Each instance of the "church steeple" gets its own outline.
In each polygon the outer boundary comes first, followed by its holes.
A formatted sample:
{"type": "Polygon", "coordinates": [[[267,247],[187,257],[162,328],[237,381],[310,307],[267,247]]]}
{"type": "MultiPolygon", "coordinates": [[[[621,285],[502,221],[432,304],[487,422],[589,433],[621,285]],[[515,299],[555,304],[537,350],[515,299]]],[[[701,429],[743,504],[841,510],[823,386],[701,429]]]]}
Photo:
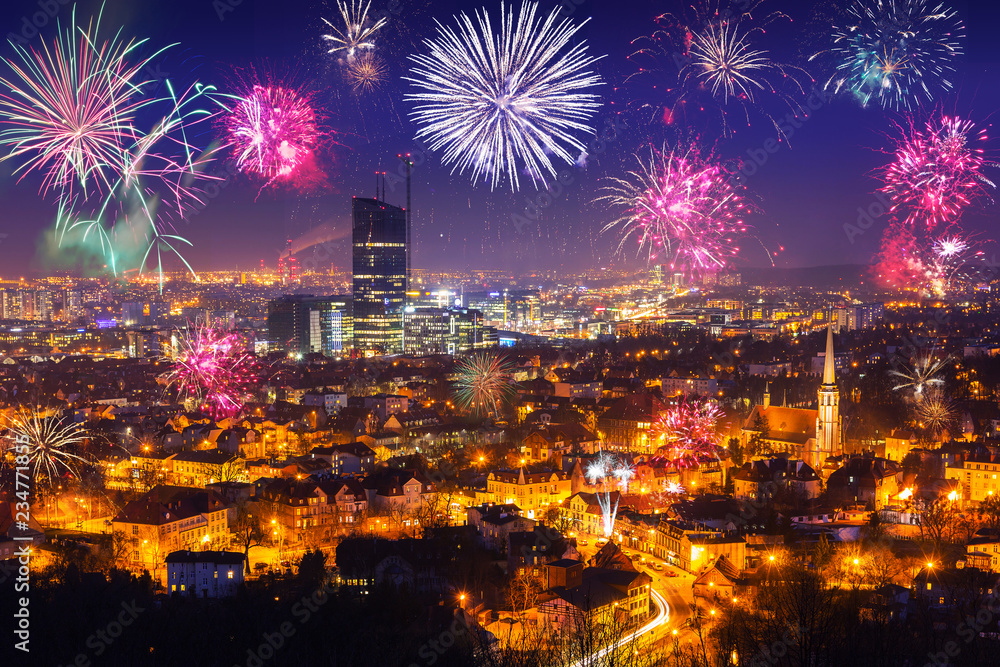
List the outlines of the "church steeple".
{"type": "Polygon", "coordinates": [[[833,328],[831,323],[827,328],[827,338],[822,385],[832,385],[836,385],[835,376],[835,361],[833,343],[833,328]]]}
{"type": "Polygon", "coordinates": [[[839,412],[839,390],[836,385],[835,370],[835,357],[833,343],[833,328],[831,323],[827,330],[827,338],[823,377],[818,393],[818,405],[816,431],[815,449],[810,462],[818,472],[822,467],[828,457],[842,455],[843,451],[841,440],[841,422],[839,412]]]}

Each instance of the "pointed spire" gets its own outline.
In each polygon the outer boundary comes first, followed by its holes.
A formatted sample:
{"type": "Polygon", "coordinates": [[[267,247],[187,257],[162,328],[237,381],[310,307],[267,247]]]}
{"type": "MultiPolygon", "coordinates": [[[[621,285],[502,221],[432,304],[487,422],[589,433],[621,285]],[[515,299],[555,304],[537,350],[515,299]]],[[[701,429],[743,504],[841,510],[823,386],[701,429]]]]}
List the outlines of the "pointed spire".
{"type": "Polygon", "coordinates": [[[823,385],[835,385],[835,361],[833,343],[833,328],[832,323],[828,326],[827,335],[826,350],[824,362],[823,385]]]}

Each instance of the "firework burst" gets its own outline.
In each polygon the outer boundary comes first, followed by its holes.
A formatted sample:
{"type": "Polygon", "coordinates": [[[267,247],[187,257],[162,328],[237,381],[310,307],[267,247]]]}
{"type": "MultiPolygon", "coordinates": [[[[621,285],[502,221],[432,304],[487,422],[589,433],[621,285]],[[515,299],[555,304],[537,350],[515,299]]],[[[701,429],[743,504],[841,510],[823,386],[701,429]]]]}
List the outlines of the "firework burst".
{"type": "Polygon", "coordinates": [[[713,401],[689,401],[685,400],[665,412],[653,426],[653,435],[660,443],[657,456],[668,459],[676,468],[697,467],[702,461],[719,460],[719,436],[716,430],[717,423],[723,412],[713,401]]]}
{"type": "Polygon", "coordinates": [[[615,522],[621,494],[627,492],[629,484],[635,473],[634,468],[625,460],[606,452],[601,451],[587,466],[586,476],[590,483],[597,486],[597,499],[602,512],[602,526],[605,537],[610,538],[613,532],[615,522]]]}
{"type": "Polygon", "coordinates": [[[894,222],[888,226],[883,235],[881,248],[875,267],[878,279],[885,286],[899,289],[914,290],[926,297],[941,298],[946,296],[960,280],[971,279],[975,276],[977,267],[982,266],[986,256],[979,244],[973,241],[972,237],[965,237],[954,233],[936,238],[929,237],[920,230],[915,231],[903,223],[894,222]]]}
{"type": "Polygon", "coordinates": [[[647,160],[637,155],[640,169],[629,172],[628,178],[611,178],[604,195],[597,200],[609,203],[621,212],[620,217],[606,226],[603,231],[617,230],[622,236],[618,250],[623,250],[629,240],[635,240],[639,253],[645,254],[651,263],[664,258],[669,260],[672,269],[693,275],[722,270],[738,252],[737,239],[748,233],[743,218],[748,209],[739,187],[725,170],[710,158],[702,158],[693,146],[684,152],[651,149],[647,160]]]}
{"type": "Polygon", "coordinates": [[[455,389],[456,404],[462,409],[481,415],[494,415],[499,416],[501,407],[515,392],[512,382],[512,366],[503,356],[493,352],[480,352],[467,357],[457,364],[456,371],[457,377],[455,389]]]}
{"type": "Polygon", "coordinates": [[[986,140],[986,129],[977,130],[972,122],[953,117],[944,116],[928,121],[923,130],[911,126],[899,143],[892,163],[881,171],[882,191],[889,195],[894,213],[906,213],[906,223],[916,226],[921,223],[929,230],[955,223],[965,209],[979,201],[988,200],[990,190],[996,185],[983,175],[984,168],[993,164],[985,159],[982,146],[986,140]]]}
{"type": "Polygon", "coordinates": [[[179,399],[194,409],[201,409],[216,418],[230,417],[239,413],[243,406],[243,396],[254,375],[254,358],[245,350],[234,332],[224,332],[199,324],[190,325],[179,339],[170,370],[164,376],[167,387],[175,387],[179,399]]]}
{"type": "Polygon", "coordinates": [[[218,178],[204,174],[216,151],[201,151],[188,140],[197,133],[197,125],[210,119],[220,107],[214,89],[197,84],[177,91],[169,80],[161,85],[167,94],[156,98],[152,93],[160,82],[147,80],[145,71],[155,70],[153,60],[164,53],[164,48],[144,58],[137,55],[146,40],[123,42],[117,36],[107,41],[100,38],[100,16],[85,26],[77,25],[75,9],[70,23],[54,42],[33,50],[13,43],[14,57],[2,60],[11,73],[0,78],[6,90],[0,97],[0,145],[10,150],[4,158],[22,161],[15,171],[23,177],[34,172],[42,177],[41,194],[55,196],[58,207],[56,234],[62,244],[73,230],[85,239],[96,239],[109,268],[117,275],[124,251],[119,242],[130,237],[133,245],[146,245],[138,267],[141,272],[154,256],[162,276],[162,251],[183,259],[176,246],[188,242],[173,233],[173,223],[200,205],[206,184],[218,178]],[[158,117],[145,131],[141,118],[158,117]]]}
{"type": "Polygon", "coordinates": [[[897,391],[907,390],[912,391],[914,399],[919,402],[923,399],[926,390],[936,390],[929,393],[935,393],[944,385],[944,380],[938,377],[943,370],[951,360],[950,355],[938,360],[933,350],[932,352],[914,358],[909,368],[895,369],[889,372],[890,376],[897,379],[897,384],[893,387],[897,391]]]}
{"type": "Polygon", "coordinates": [[[954,428],[957,418],[957,414],[954,404],[942,395],[939,390],[932,390],[923,395],[914,406],[914,415],[920,426],[933,436],[937,436],[954,428]]]}
{"type": "Polygon", "coordinates": [[[443,163],[462,173],[470,171],[474,183],[482,176],[494,187],[506,178],[514,191],[519,187],[519,171],[525,171],[536,186],[557,175],[552,158],[573,165],[586,150],[578,135],[593,135],[594,129],[588,124],[599,106],[598,96],[585,91],[603,82],[589,69],[598,58],[588,55],[586,41],[571,42],[583,25],[559,18],[560,8],[555,9],[546,17],[539,16],[537,3],[525,1],[515,19],[514,8],[501,3],[501,21],[497,35],[485,9],[472,15],[458,14],[456,29],[438,24],[436,37],[423,41],[428,53],[410,56],[414,66],[408,79],[416,90],[405,98],[415,103],[411,116],[419,127],[417,138],[427,139],[432,150],[441,150],[443,163]]]}
{"type": "Polygon", "coordinates": [[[375,45],[373,39],[375,35],[387,22],[385,17],[374,20],[369,20],[368,14],[370,7],[370,0],[350,0],[350,5],[344,0],[338,0],[338,6],[341,16],[341,25],[336,25],[325,19],[322,20],[334,31],[332,35],[323,35],[322,38],[329,43],[330,49],[327,53],[336,53],[345,55],[349,62],[362,53],[374,49],[375,45]]]}
{"type": "Polygon", "coordinates": [[[364,92],[369,93],[378,88],[385,79],[386,69],[384,64],[375,54],[365,53],[353,61],[348,68],[347,73],[355,92],[364,92]]]}
{"type": "Polygon", "coordinates": [[[755,45],[754,40],[772,21],[789,18],[782,13],[757,11],[763,0],[735,3],[702,0],[689,6],[683,14],[666,13],[656,19],[657,29],[650,35],[635,40],[636,50],[629,57],[639,69],[627,78],[635,86],[649,85],[650,90],[636,94],[650,110],[663,112],[662,121],[669,125],[682,117],[693,122],[698,115],[717,120],[724,135],[730,135],[731,105],[738,104],[746,123],[750,124],[751,114],[766,117],[783,137],[785,133],[777,119],[792,111],[794,115],[805,113],[796,101],[806,92],[803,83],[812,79],[804,70],[772,60],[769,53],[755,45]]]}
{"type": "Polygon", "coordinates": [[[32,470],[34,483],[49,488],[53,488],[64,473],[75,477],[79,477],[79,466],[87,464],[88,460],[71,452],[86,440],[85,432],[76,424],[57,418],[43,416],[33,409],[20,409],[10,420],[10,427],[6,445],[14,457],[18,467],[27,467],[32,470]]]}
{"type": "Polygon", "coordinates": [[[834,27],[830,54],[837,60],[836,69],[826,82],[826,88],[835,91],[848,90],[865,106],[873,101],[883,107],[894,109],[909,109],[923,101],[932,100],[935,92],[951,90],[952,84],[948,77],[953,73],[957,57],[961,55],[964,27],[956,12],[937,0],[854,0],[843,23],[834,27]]]}
{"type": "Polygon", "coordinates": [[[236,85],[244,90],[224,118],[224,129],[233,149],[238,170],[265,182],[262,189],[276,182],[300,184],[307,182],[315,162],[314,152],[320,141],[320,133],[316,113],[309,95],[305,91],[273,83],[269,79],[251,75],[236,85]]]}

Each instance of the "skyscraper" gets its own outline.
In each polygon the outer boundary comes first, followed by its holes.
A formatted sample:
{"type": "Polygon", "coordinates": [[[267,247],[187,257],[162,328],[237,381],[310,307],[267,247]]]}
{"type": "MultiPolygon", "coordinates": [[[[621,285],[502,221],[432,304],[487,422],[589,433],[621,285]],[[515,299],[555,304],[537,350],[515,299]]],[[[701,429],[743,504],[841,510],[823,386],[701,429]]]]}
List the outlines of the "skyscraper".
{"type": "Polygon", "coordinates": [[[406,268],[406,212],[401,208],[390,205],[376,199],[354,198],[352,208],[353,230],[353,313],[355,349],[363,353],[384,354],[402,353],[403,335],[403,308],[407,289],[406,268]]]}

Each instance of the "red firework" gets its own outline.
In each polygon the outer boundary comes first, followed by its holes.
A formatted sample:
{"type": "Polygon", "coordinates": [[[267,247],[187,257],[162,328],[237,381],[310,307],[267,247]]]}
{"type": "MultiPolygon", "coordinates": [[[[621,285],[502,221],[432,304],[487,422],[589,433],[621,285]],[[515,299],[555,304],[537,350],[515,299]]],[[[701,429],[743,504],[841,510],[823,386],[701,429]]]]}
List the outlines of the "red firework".
{"type": "Polygon", "coordinates": [[[716,403],[706,400],[684,400],[660,416],[653,426],[654,437],[662,443],[657,452],[657,457],[669,460],[674,467],[681,468],[696,467],[702,461],[719,459],[719,436],[716,430],[717,422],[723,413],[716,403]]]}
{"type": "Polygon", "coordinates": [[[906,223],[895,221],[888,226],[883,235],[880,252],[876,258],[875,271],[878,281],[885,287],[914,290],[925,297],[943,297],[948,293],[956,279],[963,275],[975,262],[983,260],[984,254],[973,238],[954,233],[937,237],[924,233],[925,229],[910,229],[906,223]]]}
{"type": "Polygon", "coordinates": [[[239,171],[265,181],[264,187],[276,182],[292,185],[300,189],[312,189],[321,175],[317,166],[315,153],[321,141],[322,134],[310,95],[303,90],[253,77],[238,84],[244,90],[225,116],[224,129],[229,142],[232,146],[239,171]]]}
{"type": "Polygon", "coordinates": [[[892,202],[891,210],[913,227],[921,223],[929,231],[955,223],[965,209],[989,197],[989,190],[996,186],[983,175],[983,169],[992,164],[985,159],[983,147],[987,137],[985,129],[976,129],[972,122],[955,117],[942,116],[927,122],[923,130],[911,126],[896,148],[894,161],[882,170],[881,177],[884,183],[881,191],[889,195],[892,202]]]}

